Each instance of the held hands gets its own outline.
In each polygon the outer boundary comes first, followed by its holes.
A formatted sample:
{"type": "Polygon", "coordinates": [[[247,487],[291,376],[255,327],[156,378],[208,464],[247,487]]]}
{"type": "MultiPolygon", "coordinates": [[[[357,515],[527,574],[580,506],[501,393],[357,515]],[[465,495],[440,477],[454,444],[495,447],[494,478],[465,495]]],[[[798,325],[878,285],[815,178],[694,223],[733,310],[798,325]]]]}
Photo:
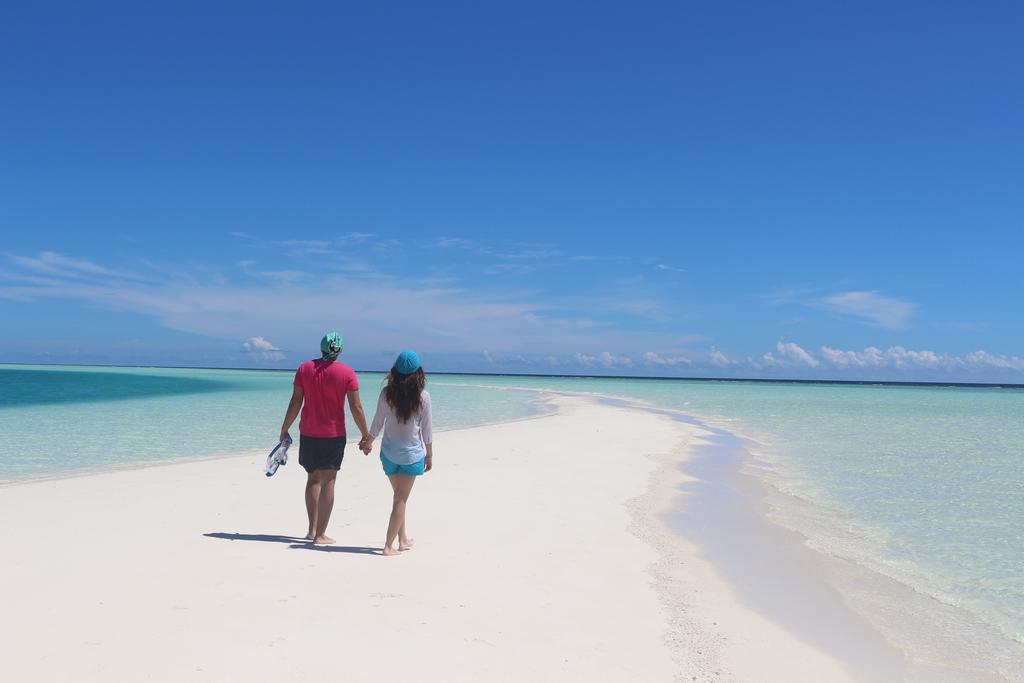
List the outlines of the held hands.
{"type": "Polygon", "coordinates": [[[368,434],[363,436],[359,443],[359,449],[365,454],[363,455],[368,455],[372,450],[374,438],[368,434]]]}

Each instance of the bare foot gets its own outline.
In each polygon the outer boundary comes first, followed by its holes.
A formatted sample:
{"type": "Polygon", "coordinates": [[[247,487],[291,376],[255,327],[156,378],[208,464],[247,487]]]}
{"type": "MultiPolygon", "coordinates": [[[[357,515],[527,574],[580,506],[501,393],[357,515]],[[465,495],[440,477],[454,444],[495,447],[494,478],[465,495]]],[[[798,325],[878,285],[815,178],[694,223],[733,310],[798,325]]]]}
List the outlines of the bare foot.
{"type": "Polygon", "coordinates": [[[319,545],[330,545],[335,543],[334,539],[325,535],[321,535],[313,539],[314,544],[319,545]]]}
{"type": "Polygon", "coordinates": [[[311,531],[304,536],[304,540],[311,541],[315,540],[315,532],[311,531]]]}
{"type": "Polygon", "coordinates": [[[382,551],[382,555],[387,556],[392,556],[399,555],[400,552],[391,547],[385,547],[382,551]]]}
{"type": "Polygon", "coordinates": [[[410,550],[413,546],[415,542],[414,539],[407,539],[403,541],[400,541],[399,546],[399,551],[403,551],[410,550]]]}

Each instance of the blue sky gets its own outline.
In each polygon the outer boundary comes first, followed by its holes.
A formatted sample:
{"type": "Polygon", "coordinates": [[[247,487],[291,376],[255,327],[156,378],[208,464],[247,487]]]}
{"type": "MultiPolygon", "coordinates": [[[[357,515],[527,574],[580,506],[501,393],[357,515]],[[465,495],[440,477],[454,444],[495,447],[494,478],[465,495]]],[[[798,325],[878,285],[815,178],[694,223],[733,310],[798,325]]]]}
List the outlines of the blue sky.
{"type": "Polygon", "coordinates": [[[346,358],[357,368],[382,369],[403,346],[421,350],[429,370],[1024,382],[1021,256],[1024,207],[1024,11],[1019,3],[515,3],[273,3],[45,5],[8,10],[0,28],[2,96],[0,119],[0,361],[290,367],[315,353],[321,333],[337,328],[347,340],[346,358]]]}

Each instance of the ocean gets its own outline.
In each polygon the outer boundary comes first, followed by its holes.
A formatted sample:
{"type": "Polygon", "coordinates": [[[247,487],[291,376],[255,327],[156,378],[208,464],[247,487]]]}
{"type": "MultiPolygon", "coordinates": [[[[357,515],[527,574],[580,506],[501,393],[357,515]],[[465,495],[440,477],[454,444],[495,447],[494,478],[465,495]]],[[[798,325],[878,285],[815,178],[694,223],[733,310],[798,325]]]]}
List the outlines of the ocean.
{"type": "MultiPolygon", "coordinates": [[[[1016,648],[1024,639],[1024,389],[994,388],[539,377],[432,375],[429,380],[438,431],[530,417],[543,411],[544,392],[571,392],[623,398],[684,413],[748,439],[750,459],[743,467],[782,495],[773,498],[772,519],[803,533],[814,550],[852,561],[968,616],[963,623],[982,622],[1016,648]]],[[[290,393],[291,371],[35,366],[0,366],[0,480],[12,481],[186,458],[199,458],[273,446],[290,393]]],[[[358,373],[368,412],[384,379],[382,373],[358,373]]]]}

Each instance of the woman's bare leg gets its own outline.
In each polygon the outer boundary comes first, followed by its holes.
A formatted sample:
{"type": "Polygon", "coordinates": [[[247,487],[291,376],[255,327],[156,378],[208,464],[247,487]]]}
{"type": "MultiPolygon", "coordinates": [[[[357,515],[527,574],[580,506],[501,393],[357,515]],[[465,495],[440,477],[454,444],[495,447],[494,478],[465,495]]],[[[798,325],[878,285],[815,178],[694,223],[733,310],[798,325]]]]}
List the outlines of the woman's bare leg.
{"type": "Polygon", "coordinates": [[[398,549],[401,551],[405,551],[411,549],[414,543],[414,540],[408,537],[406,531],[406,524],[405,515],[403,514],[401,525],[398,531],[398,549]]]}
{"type": "Polygon", "coordinates": [[[393,490],[393,505],[388,527],[385,546],[382,553],[387,556],[394,555],[400,553],[393,546],[395,540],[399,535],[400,529],[404,535],[406,505],[416,477],[405,475],[393,475],[389,477],[393,490]]]}

